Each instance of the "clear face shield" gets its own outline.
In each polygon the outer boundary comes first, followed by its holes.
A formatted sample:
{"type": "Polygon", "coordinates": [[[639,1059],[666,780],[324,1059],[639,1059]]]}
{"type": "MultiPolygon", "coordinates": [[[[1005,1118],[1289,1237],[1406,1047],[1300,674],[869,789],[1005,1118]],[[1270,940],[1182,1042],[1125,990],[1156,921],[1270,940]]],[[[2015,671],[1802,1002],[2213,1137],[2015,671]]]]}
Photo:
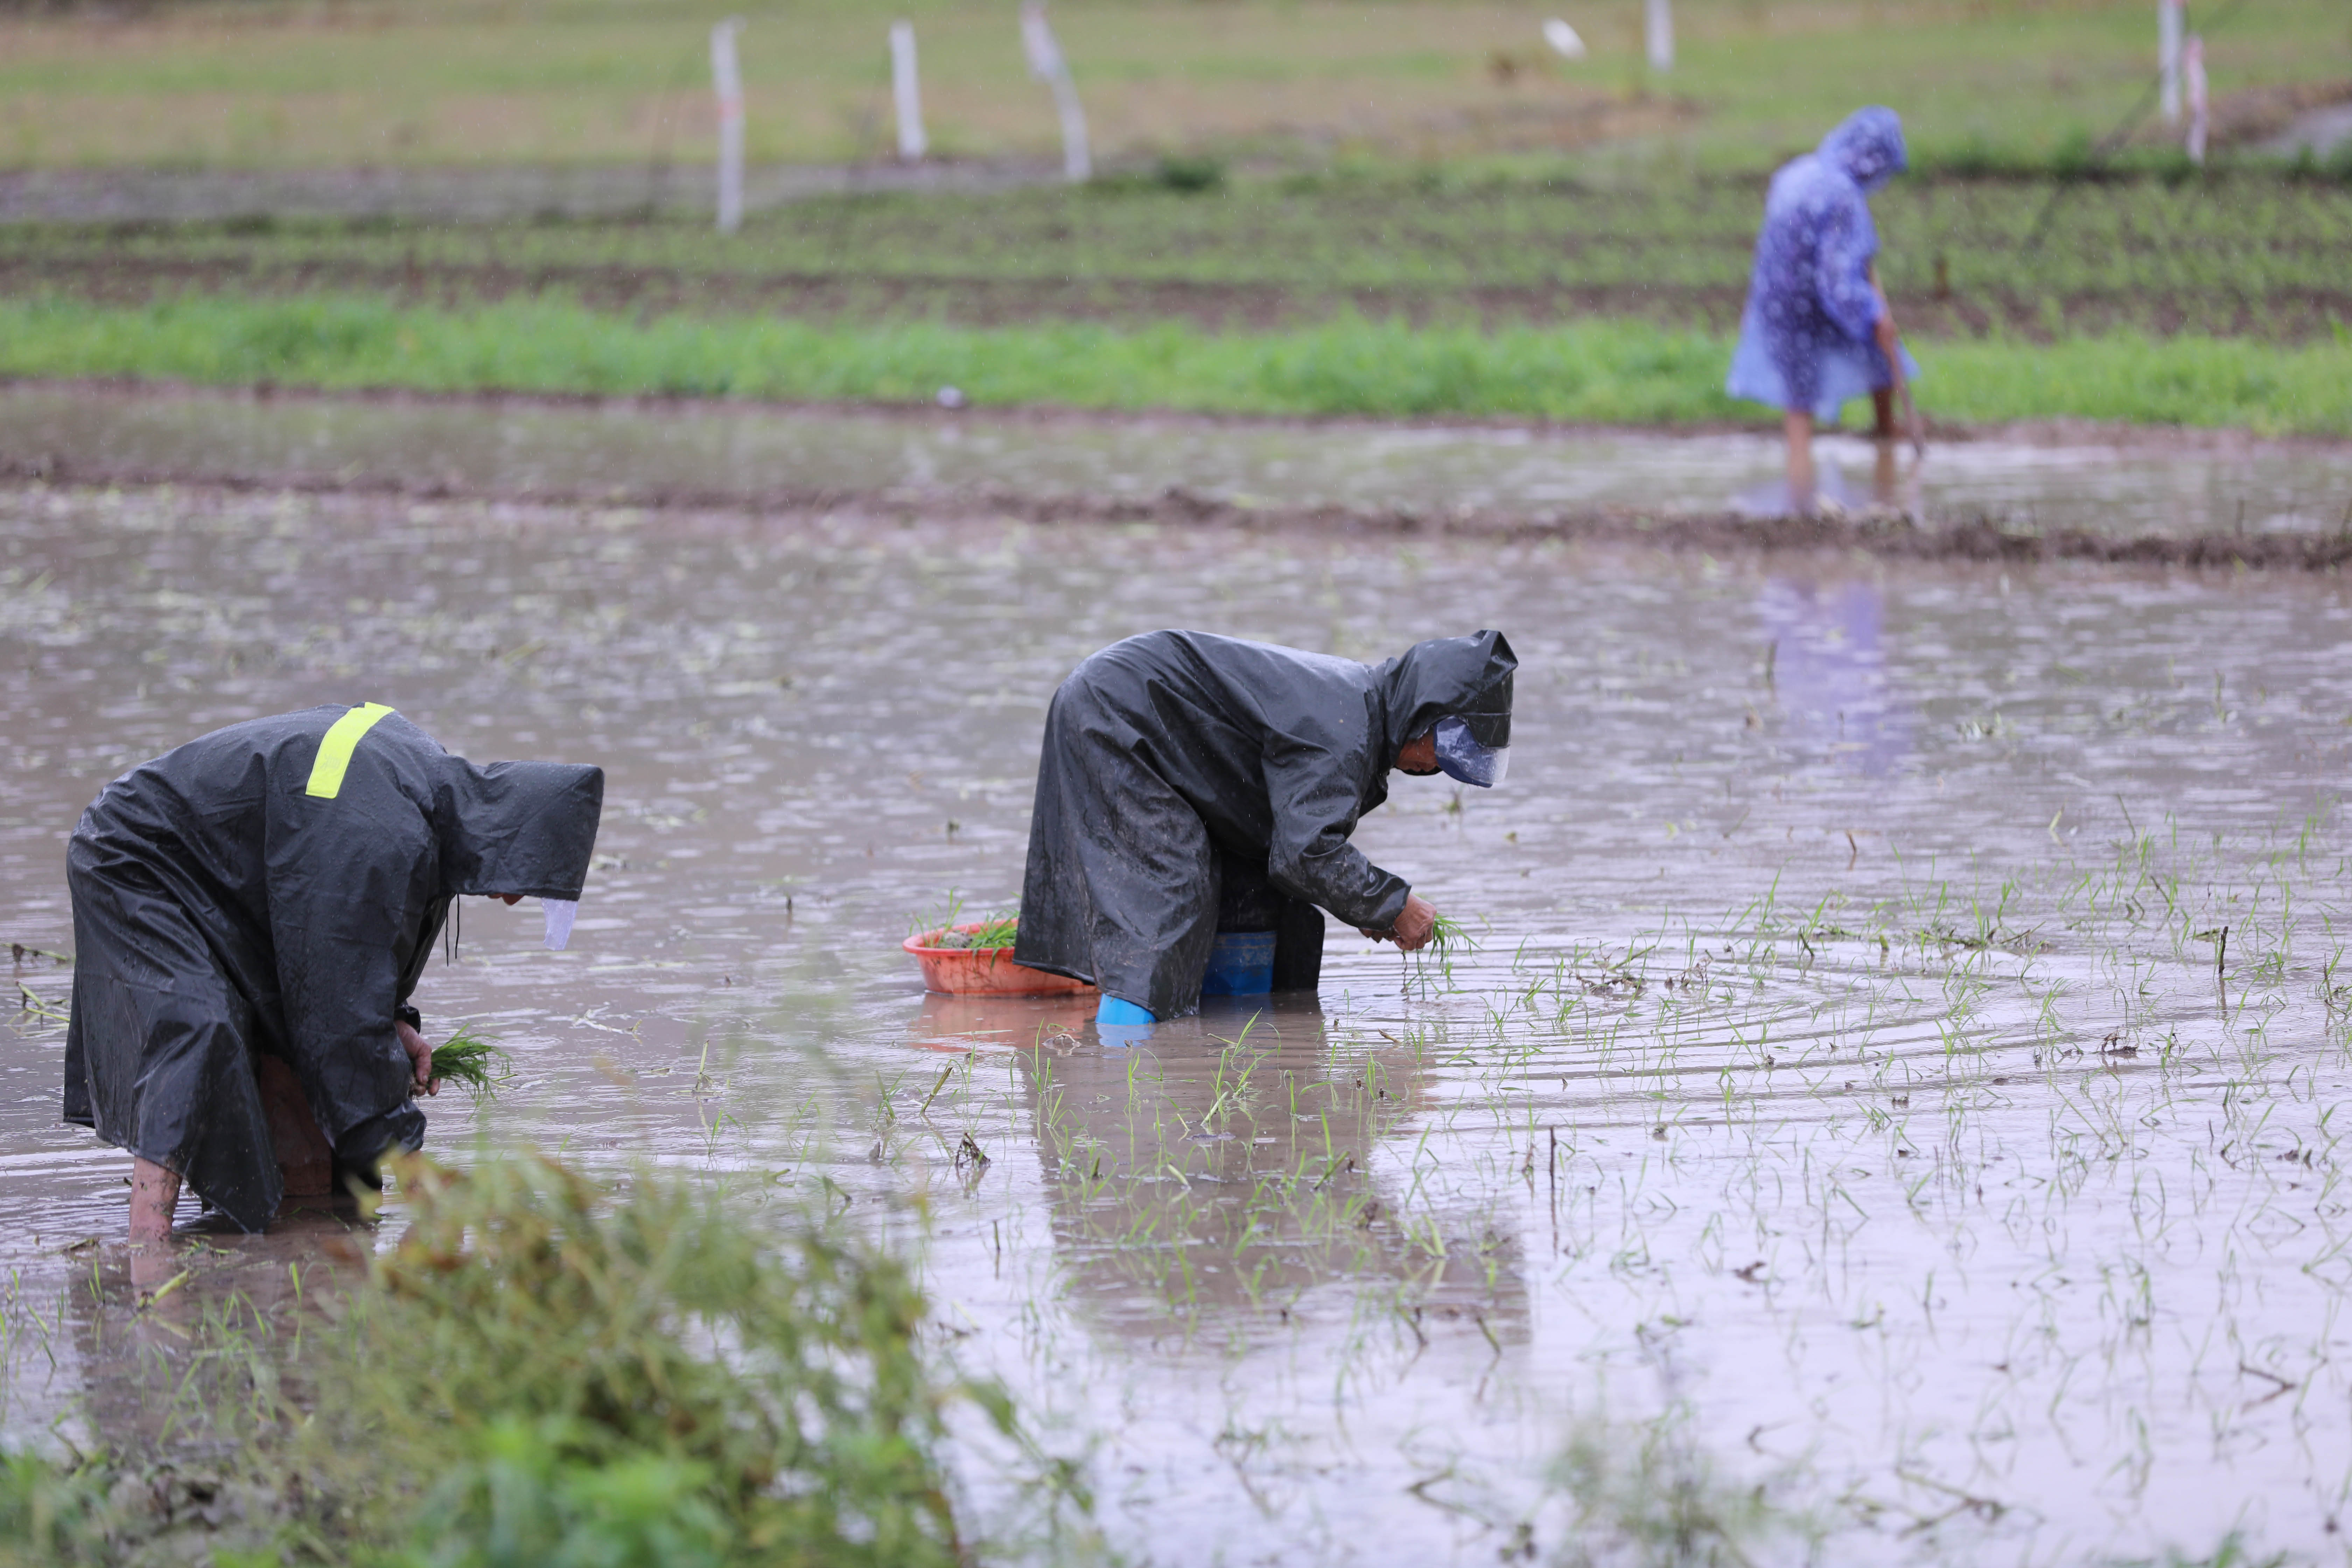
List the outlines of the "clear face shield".
{"type": "Polygon", "coordinates": [[[1436,757],[1441,771],[1461,784],[1489,789],[1501,783],[1507,773],[1508,744],[1485,745],[1474,735],[1471,724],[1459,716],[1450,716],[1438,721],[1433,730],[1436,757]]]}

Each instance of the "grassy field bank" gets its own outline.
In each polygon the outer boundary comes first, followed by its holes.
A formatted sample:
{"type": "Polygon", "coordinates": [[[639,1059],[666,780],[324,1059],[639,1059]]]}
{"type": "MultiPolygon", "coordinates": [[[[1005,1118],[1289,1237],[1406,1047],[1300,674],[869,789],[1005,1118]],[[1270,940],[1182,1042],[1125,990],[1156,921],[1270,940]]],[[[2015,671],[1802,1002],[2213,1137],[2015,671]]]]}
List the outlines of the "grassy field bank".
{"type": "MultiPolygon", "coordinates": [[[[1972,143],[2042,152],[2120,121],[2153,71],[2153,6],[2094,0],[1678,0],[1676,69],[1656,78],[1643,64],[1640,5],[1625,0],[1564,8],[1591,45],[1591,58],[1570,64],[1545,53],[1535,28],[1546,12],[1480,0],[1424,4],[1262,0],[1056,0],[1054,16],[1104,153],[1116,157],[1182,145],[1315,160],[1352,150],[1417,160],[1553,153],[1606,142],[1704,166],[1757,167],[1815,141],[1829,122],[1864,100],[1898,105],[1923,149],[1972,143]]],[[[707,160],[713,137],[704,29],[715,16],[650,0],[202,0],[171,6],[27,9],[0,18],[0,163],[26,169],[120,163],[262,166],[707,160]]],[[[889,155],[891,129],[885,28],[896,15],[917,23],[932,144],[943,156],[1050,155],[1057,147],[1051,103],[1025,73],[1012,8],[961,0],[919,0],[887,14],[843,0],[753,1],[742,39],[751,157],[812,162],[889,155]]],[[[2267,0],[2201,17],[2217,95],[2352,76],[2352,18],[2333,0],[2267,0]]]]}
{"type": "MultiPolygon", "coordinates": [[[[751,317],[667,315],[635,321],[556,299],[509,300],[455,310],[336,295],[247,299],[209,295],[122,307],[68,299],[0,301],[0,374],[21,377],[100,376],[318,387],[928,402],[951,384],[976,404],[1296,415],[1486,416],[1623,424],[1759,419],[1767,411],[1728,401],[1719,390],[1730,347],[1727,336],[1622,321],[1504,329],[1423,328],[1348,318],[1290,331],[1213,332],[1179,322],[1136,329],[1066,322],[977,329],[922,321],[820,324],[751,317]]],[[[2252,428],[2265,433],[2352,436],[2352,337],[2294,347],[2193,336],[2160,340],[2121,332],[2036,345],[2011,341],[1925,342],[1921,404],[1936,419],[1970,421],[2065,417],[2252,428]]]]}

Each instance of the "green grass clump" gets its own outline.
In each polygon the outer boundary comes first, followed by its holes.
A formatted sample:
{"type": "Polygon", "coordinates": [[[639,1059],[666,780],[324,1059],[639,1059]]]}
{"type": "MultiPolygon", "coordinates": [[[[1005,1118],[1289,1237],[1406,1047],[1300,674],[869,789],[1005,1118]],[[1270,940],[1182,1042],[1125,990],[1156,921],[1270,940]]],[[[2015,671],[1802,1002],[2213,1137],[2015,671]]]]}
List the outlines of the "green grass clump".
{"type": "Polygon", "coordinates": [[[363,1455],[386,1539],[405,1521],[404,1564],[900,1564],[948,1566],[964,1561],[964,1544],[937,1448],[950,1404],[976,1400],[1002,1431],[1013,1428],[1011,1406],[994,1387],[940,1379],[915,1348],[927,1304],[904,1268],[815,1216],[780,1235],[746,1223],[709,1189],[641,1179],[621,1195],[535,1153],[499,1159],[461,1175],[417,1158],[396,1168],[412,1223],[354,1310],[355,1352],[320,1402],[337,1445],[363,1455]]]}
{"type": "Polygon", "coordinates": [[[470,1026],[463,1026],[433,1049],[431,1061],[432,1076],[436,1082],[454,1084],[477,1100],[495,1097],[499,1087],[512,1077],[511,1056],[487,1037],[475,1033],[470,1026]]]}
{"type": "MultiPolygon", "coordinates": [[[[1483,416],[1625,425],[1758,420],[1766,411],[1728,399],[1720,390],[1732,343],[1727,336],[1629,321],[1591,321],[1548,328],[1423,328],[1353,318],[1288,331],[1214,332],[1173,323],[1131,331],[1066,322],[969,329],[920,321],[828,327],[761,317],[618,319],[560,300],[514,300],[453,311],[349,297],[186,298],[127,308],[58,298],[0,300],[0,376],[103,376],[322,387],[929,402],[941,384],[958,385],[975,404],[1283,415],[1483,416]]],[[[1930,416],[1987,421],[2064,417],[2252,428],[2270,434],[2352,434],[2352,334],[2301,346],[2189,336],[2161,339],[2129,331],[2038,344],[2010,340],[1922,343],[1919,399],[1930,416]]]]}

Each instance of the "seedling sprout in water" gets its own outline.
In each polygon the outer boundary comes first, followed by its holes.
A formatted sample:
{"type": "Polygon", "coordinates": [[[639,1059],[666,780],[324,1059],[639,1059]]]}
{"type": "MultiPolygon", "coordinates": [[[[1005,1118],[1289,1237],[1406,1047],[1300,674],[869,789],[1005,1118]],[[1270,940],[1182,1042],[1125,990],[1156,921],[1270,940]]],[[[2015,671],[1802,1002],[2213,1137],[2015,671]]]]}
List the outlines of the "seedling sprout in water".
{"type": "Polygon", "coordinates": [[[495,1098],[499,1086],[511,1078],[510,1054],[467,1026],[462,1026],[446,1040],[432,1049],[431,1065],[434,1081],[454,1084],[477,1100],[495,1098]]]}

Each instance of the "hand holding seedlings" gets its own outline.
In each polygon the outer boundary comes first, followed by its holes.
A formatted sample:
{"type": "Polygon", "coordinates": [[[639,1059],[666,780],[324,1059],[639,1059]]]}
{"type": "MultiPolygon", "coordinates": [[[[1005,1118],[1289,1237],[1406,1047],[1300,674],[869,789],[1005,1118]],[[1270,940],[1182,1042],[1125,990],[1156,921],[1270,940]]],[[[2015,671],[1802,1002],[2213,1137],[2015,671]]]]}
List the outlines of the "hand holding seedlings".
{"type": "Polygon", "coordinates": [[[437,1084],[433,1076],[434,1047],[422,1037],[421,1033],[404,1021],[396,1023],[396,1032],[401,1046],[410,1058],[415,1088],[429,1095],[437,1095],[437,1084]]]}
{"type": "Polygon", "coordinates": [[[1404,908],[1392,926],[1384,931],[1360,928],[1361,934],[1374,941],[1392,941],[1404,953],[1417,951],[1428,942],[1438,929],[1442,918],[1432,904],[1409,892],[1404,908]]]}

